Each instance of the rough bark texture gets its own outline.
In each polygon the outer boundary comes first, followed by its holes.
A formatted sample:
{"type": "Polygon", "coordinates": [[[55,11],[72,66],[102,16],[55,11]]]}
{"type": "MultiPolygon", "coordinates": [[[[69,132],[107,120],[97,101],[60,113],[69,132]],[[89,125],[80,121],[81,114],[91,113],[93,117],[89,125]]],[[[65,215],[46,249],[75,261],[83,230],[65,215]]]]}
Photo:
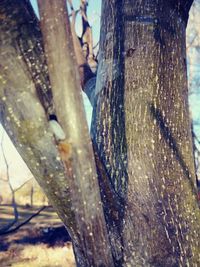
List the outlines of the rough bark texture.
{"type": "Polygon", "coordinates": [[[45,51],[47,58],[49,73],[57,117],[66,135],[66,139],[58,143],[58,145],[68,178],[70,197],[72,203],[76,221],[78,238],[74,244],[76,254],[77,264],[84,267],[99,266],[113,266],[112,257],[109,244],[104,216],[100,196],[95,163],[92,147],[86,120],[77,68],[76,61],[73,49],[73,43],[70,28],[70,23],[68,17],[65,0],[38,0],[45,51]]]}
{"type": "MultiPolygon", "coordinates": [[[[60,154],[57,149],[55,140],[52,134],[47,120],[48,116],[56,113],[53,105],[52,96],[47,67],[43,50],[41,34],[37,20],[28,1],[0,0],[0,7],[0,103],[1,121],[3,125],[20,154],[25,161],[64,223],[68,230],[72,239],[78,266],[102,266],[113,266],[111,254],[108,245],[108,241],[98,186],[95,174],[95,166],[94,161],[91,157],[92,149],[89,139],[87,125],[81,99],[81,93],[76,82],[72,78],[66,82],[61,73],[68,76],[74,74],[71,55],[71,64],[63,66],[62,42],[59,43],[58,58],[60,65],[57,70],[53,69],[57,76],[52,78],[52,84],[57,86],[56,105],[57,114],[63,124],[63,128],[66,132],[67,138],[66,142],[59,143],[60,154]],[[64,170],[60,157],[63,157],[68,168],[64,170]],[[77,85],[75,89],[73,83],[77,85]]],[[[72,52],[65,47],[67,53],[72,52]]],[[[67,40],[71,46],[71,41],[67,40]]]]}
{"type": "Polygon", "coordinates": [[[41,35],[38,23],[31,7],[27,1],[9,1],[0,1],[0,98],[0,102],[1,122],[15,145],[18,151],[23,158],[54,206],[58,207],[57,212],[60,214],[68,214],[69,218],[66,220],[65,216],[61,216],[70,230],[70,235],[75,230],[74,215],[71,209],[70,194],[63,166],[59,158],[59,154],[56,148],[54,139],[47,121],[46,112],[52,101],[48,76],[48,72],[42,47],[41,35]],[[46,105],[39,96],[39,94],[46,97],[46,105]]]}
{"type": "MultiPolygon", "coordinates": [[[[187,23],[188,13],[192,1],[153,1],[103,0],[102,27],[100,47],[100,62],[97,81],[92,130],[93,141],[102,197],[112,251],[116,266],[161,266],[165,267],[192,266],[199,266],[200,262],[199,250],[200,214],[197,204],[194,166],[188,105],[185,45],[185,28],[187,23]]],[[[0,104],[1,120],[11,139],[43,189],[68,229],[74,241],[74,246],[79,266],[110,266],[110,258],[97,253],[102,249],[102,243],[96,242],[96,247],[90,250],[80,237],[87,231],[77,226],[76,221],[80,214],[74,207],[77,200],[70,188],[72,180],[70,174],[66,175],[46,117],[55,112],[39,26],[28,1],[24,0],[0,0],[0,104]],[[98,262],[89,260],[95,255],[98,262]]],[[[58,115],[64,122],[61,110],[58,115]]],[[[100,229],[94,229],[97,233],[100,229]]]]}
{"type": "MultiPolygon", "coordinates": [[[[191,130],[191,124],[189,116],[186,68],[185,33],[189,8],[192,0],[183,5],[183,1],[141,1],[115,0],[111,1],[103,0],[99,67],[98,69],[92,128],[92,136],[97,148],[97,152],[105,167],[104,171],[108,174],[111,187],[119,202],[116,220],[111,219],[109,199],[104,197],[104,205],[112,248],[116,266],[198,266],[200,262],[200,212],[197,204],[194,163],[191,130]]],[[[100,183],[103,179],[103,175],[99,175],[100,183]]],[[[102,187],[102,196],[106,195],[102,187]]]]}
{"type": "Polygon", "coordinates": [[[52,101],[47,68],[42,47],[42,41],[38,23],[31,7],[27,1],[9,1],[0,1],[0,66],[1,70],[0,77],[0,93],[1,121],[8,134],[25,161],[54,206],[58,207],[57,212],[60,214],[68,214],[68,221],[64,215],[62,218],[67,223],[71,234],[75,230],[74,215],[71,209],[70,195],[67,181],[64,173],[64,169],[59,156],[52,133],[49,128],[44,107],[48,107],[52,101]],[[41,90],[45,91],[48,98],[46,104],[41,104],[39,95],[41,90]]]}

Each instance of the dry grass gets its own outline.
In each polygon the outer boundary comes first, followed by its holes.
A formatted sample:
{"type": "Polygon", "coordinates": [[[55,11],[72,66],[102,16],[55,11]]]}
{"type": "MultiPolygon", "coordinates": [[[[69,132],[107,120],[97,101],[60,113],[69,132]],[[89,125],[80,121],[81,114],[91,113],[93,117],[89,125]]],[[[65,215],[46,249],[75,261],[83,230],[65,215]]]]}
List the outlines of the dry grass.
{"type": "MultiPolygon", "coordinates": [[[[54,211],[52,207],[49,206],[44,210],[36,217],[30,221],[29,225],[38,226],[46,226],[50,223],[50,224],[55,226],[57,224],[58,226],[61,222],[57,215],[54,211]]],[[[0,205],[0,227],[1,227],[7,224],[11,221],[13,220],[13,207],[10,205],[0,205]]],[[[19,224],[29,217],[30,216],[38,211],[41,207],[41,206],[30,207],[28,208],[24,206],[20,205],[18,205],[19,218],[18,222],[19,224]]]]}
{"type": "MultiPolygon", "coordinates": [[[[39,216],[33,219],[30,223],[26,225],[16,232],[12,234],[5,236],[0,237],[0,267],[76,267],[71,243],[68,241],[64,241],[65,232],[60,231],[59,229],[62,225],[59,219],[56,214],[50,207],[42,212],[39,216]],[[47,227],[51,227],[52,230],[44,234],[43,229],[47,229],[47,227]]],[[[12,216],[12,211],[11,207],[7,206],[0,206],[1,211],[0,218],[1,226],[9,222],[12,216]]],[[[20,214],[21,212],[20,221],[32,213],[36,209],[27,209],[20,207],[20,214]]]]}
{"type": "Polygon", "coordinates": [[[64,247],[50,248],[49,248],[45,245],[35,245],[37,246],[29,245],[27,246],[21,251],[18,262],[11,265],[13,267],[66,267],[75,267],[74,257],[72,248],[71,244],[69,244],[64,247]]]}
{"type": "Polygon", "coordinates": [[[75,264],[73,252],[71,244],[70,243],[63,247],[59,247],[51,248],[44,244],[36,245],[17,246],[12,246],[8,252],[0,253],[0,266],[3,267],[59,267],[75,267],[75,264]]]}

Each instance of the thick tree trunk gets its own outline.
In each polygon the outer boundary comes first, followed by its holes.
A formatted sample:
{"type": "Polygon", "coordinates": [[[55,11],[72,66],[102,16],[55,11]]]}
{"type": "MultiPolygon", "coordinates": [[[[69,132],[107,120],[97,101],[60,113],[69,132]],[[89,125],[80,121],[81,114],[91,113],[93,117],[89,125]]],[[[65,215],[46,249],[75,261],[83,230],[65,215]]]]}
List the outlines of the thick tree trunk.
{"type": "MultiPolygon", "coordinates": [[[[193,1],[188,1],[186,6],[180,1],[130,1],[126,0],[118,1],[111,1],[103,0],[100,48],[100,58],[97,81],[92,128],[92,136],[98,152],[110,181],[110,186],[119,201],[115,219],[110,215],[109,200],[104,198],[105,211],[113,253],[117,266],[198,266],[200,262],[200,212],[197,204],[194,163],[191,130],[191,124],[189,116],[186,66],[185,33],[189,8],[193,1]]],[[[104,175],[99,175],[100,184],[104,175]]]]}

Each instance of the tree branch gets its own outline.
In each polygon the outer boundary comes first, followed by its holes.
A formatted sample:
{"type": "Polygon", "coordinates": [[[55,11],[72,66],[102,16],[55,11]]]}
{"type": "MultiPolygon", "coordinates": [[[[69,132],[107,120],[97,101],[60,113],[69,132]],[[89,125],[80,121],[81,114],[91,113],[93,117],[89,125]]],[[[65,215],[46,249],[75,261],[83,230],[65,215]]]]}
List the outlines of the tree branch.
{"type": "MultiPolygon", "coordinates": [[[[80,77],[80,82],[83,90],[87,95],[92,105],[93,105],[93,95],[95,87],[95,86],[93,82],[91,87],[91,84],[90,79],[92,79],[96,83],[96,79],[93,79],[97,76],[92,72],[91,67],[92,65],[88,63],[92,62],[88,57],[87,53],[85,54],[84,55],[83,46],[83,33],[80,41],[78,37],[77,38],[76,29],[75,31],[76,15],[76,11],[75,11],[71,0],[68,0],[71,10],[72,19],[71,24],[71,30],[75,54],[78,66],[78,69],[80,77]]],[[[87,31],[86,30],[83,22],[83,32],[87,31]]],[[[89,46],[89,42],[88,44],[86,39],[85,44],[89,46]]],[[[93,64],[96,68],[97,64],[97,62],[95,65],[93,64]]]]}
{"type": "Polygon", "coordinates": [[[15,232],[20,229],[20,228],[28,223],[35,217],[39,215],[46,207],[47,206],[43,206],[43,207],[39,209],[36,213],[33,214],[24,221],[18,225],[14,228],[3,232],[4,231],[0,230],[0,236],[5,235],[7,235],[15,232]]]}
{"type": "Polygon", "coordinates": [[[68,179],[65,173],[49,124],[47,120],[49,107],[51,107],[52,97],[48,74],[48,70],[45,57],[43,51],[42,38],[38,22],[33,12],[29,1],[25,0],[0,0],[0,66],[1,72],[0,95],[0,109],[1,121],[3,125],[15,146],[22,157],[49,199],[62,220],[67,227],[70,234],[76,236],[76,231],[75,216],[70,197],[68,179]],[[46,101],[45,90],[50,98],[50,102],[46,101]],[[43,101],[38,97],[38,93],[44,97],[43,101]]]}
{"type": "Polygon", "coordinates": [[[79,238],[74,240],[75,246],[79,248],[78,256],[83,257],[85,262],[84,266],[98,266],[104,263],[107,266],[113,266],[106,226],[100,196],[96,172],[95,162],[87,125],[82,98],[79,92],[79,78],[77,74],[77,70],[74,64],[74,52],[69,20],[67,12],[66,5],[64,0],[50,1],[38,0],[41,22],[41,27],[44,39],[45,53],[46,52],[49,71],[57,117],[63,130],[66,135],[66,139],[62,141],[58,141],[58,147],[60,152],[60,156],[64,164],[68,179],[70,191],[70,195],[76,215],[75,219],[79,238]],[[95,229],[99,229],[98,234],[95,229]]]}

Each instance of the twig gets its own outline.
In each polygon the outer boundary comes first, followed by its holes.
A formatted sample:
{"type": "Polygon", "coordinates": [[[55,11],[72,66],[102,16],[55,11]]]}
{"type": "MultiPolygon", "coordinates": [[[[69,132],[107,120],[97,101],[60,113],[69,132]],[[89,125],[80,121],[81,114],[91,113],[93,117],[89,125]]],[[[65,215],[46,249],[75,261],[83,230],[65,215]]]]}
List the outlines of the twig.
{"type": "Polygon", "coordinates": [[[29,222],[46,208],[46,206],[44,206],[37,211],[37,212],[32,215],[27,219],[23,222],[14,228],[7,231],[1,232],[0,230],[0,236],[10,234],[18,230],[23,226],[29,222]]]}
{"type": "Polygon", "coordinates": [[[32,177],[30,178],[17,188],[13,191],[17,192],[18,191],[23,187],[32,179],[34,179],[32,177]]]}

